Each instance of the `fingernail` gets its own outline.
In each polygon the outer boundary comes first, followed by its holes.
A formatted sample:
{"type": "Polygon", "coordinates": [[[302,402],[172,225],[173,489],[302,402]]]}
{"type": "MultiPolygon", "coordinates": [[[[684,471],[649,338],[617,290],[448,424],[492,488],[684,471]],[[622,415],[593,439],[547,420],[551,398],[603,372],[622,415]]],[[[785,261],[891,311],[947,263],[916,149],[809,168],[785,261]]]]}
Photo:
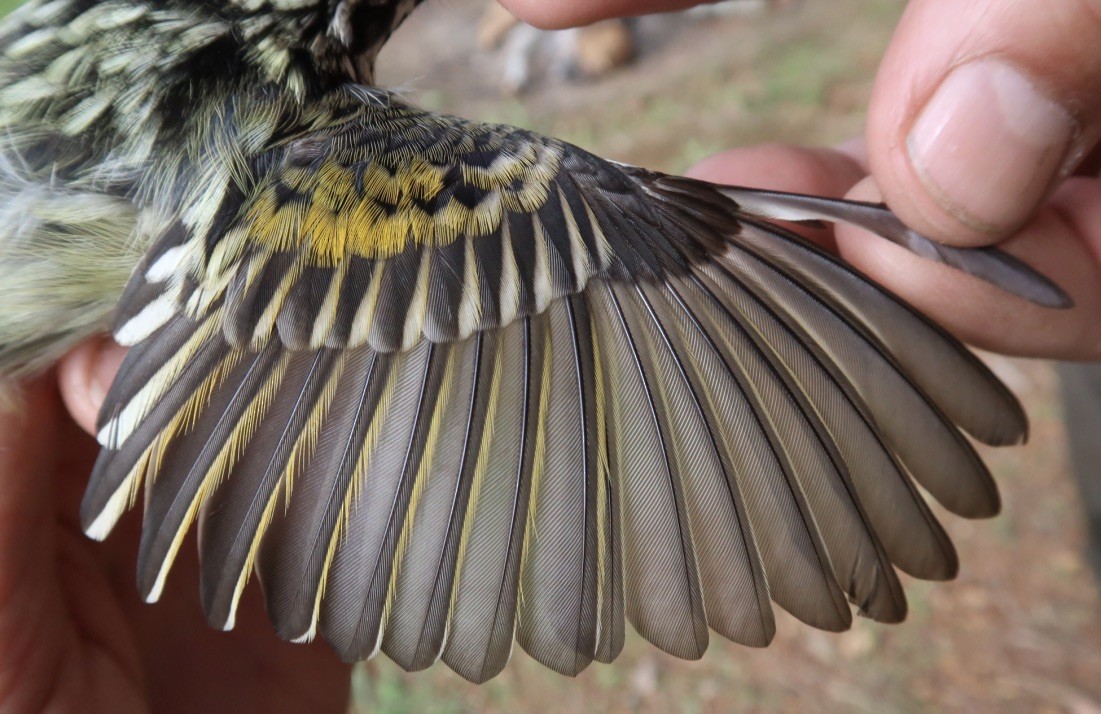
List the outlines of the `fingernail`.
{"type": "Polygon", "coordinates": [[[960,66],[947,76],[914,124],[906,147],[919,178],[940,206],[966,225],[981,232],[997,232],[1017,226],[1027,218],[1062,170],[1078,126],[1067,110],[1038,92],[1032,81],[1009,63],[994,59],[985,59],[960,66]]]}

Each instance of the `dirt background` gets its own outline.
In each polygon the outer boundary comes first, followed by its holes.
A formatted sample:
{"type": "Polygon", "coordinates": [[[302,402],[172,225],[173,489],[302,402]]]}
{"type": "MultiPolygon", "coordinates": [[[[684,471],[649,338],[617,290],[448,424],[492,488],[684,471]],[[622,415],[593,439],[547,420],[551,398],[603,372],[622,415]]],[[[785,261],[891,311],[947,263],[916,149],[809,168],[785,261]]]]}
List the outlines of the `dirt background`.
{"type": "MultiPolygon", "coordinates": [[[[443,666],[408,676],[383,657],[361,668],[356,679],[355,712],[610,712],[845,711],[904,712],[933,710],[1101,713],[1101,598],[1081,555],[1085,530],[1064,452],[1065,445],[1053,375],[1048,365],[991,357],[991,364],[1025,401],[1034,428],[1027,448],[985,452],[1005,496],[1003,514],[989,522],[967,522],[946,514],[943,521],[960,549],[963,574],[953,583],[931,584],[905,579],[912,614],[904,625],[889,627],[861,620],[841,636],[814,631],[779,613],[779,632],[772,647],[757,652],[714,637],[709,653],[700,662],[682,662],[662,654],[634,635],[614,666],[596,664],[574,680],[544,670],[518,648],[506,672],[483,687],[470,686],[443,666]]],[[[876,65],[905,3],[901,0],[827,0],[782,13],[703,20],[650,19],[640,27],[646,43],[638,63],[603,80],[569,85],[547,81],[519,99],[499,92],[501,56],[476,50],[473,42],[484,0],[436,0],[415,15],[383,57],[382,77],[424,106],[474,118],[513,123],[560,136],[605,156],[668,171],[682,171],[700,158],[730,146],[770,141],[832,145],[860,132],[876,65]]]]}

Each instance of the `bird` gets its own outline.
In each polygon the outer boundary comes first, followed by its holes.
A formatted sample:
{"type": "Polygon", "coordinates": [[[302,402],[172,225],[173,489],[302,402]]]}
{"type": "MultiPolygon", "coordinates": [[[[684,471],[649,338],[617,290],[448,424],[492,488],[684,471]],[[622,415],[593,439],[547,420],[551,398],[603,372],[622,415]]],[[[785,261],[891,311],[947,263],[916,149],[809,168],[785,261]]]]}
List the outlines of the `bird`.
{"type": "Polygon", "coordinates": [[[553,137],[424,111],[374,82],[378,50],[422,0],[30,0],[0,23],[0,374],[11,381],[42,372],[77,342],[104,331],[129,349],[97,420],[100,451],[80,510],[84,531],[101,540],[140,498],[145,512],[136,566],[140,595],[156,602],[186,535],[195,530],[200,554],[199,599],[211,627],[232,629],[241,595],[255,574],[275,632],[292,643],[322,637],[347,662],[384,654],[409,671],[441,661],[465,679],[482,683],[504,670],[516,643],[542,664],[567,676],[618,657],[629,625],[658,649],[685,659],[701,658],[713,633],[751,647],[767,646],[776,631],[774,605],[822,631],[844,631],[857,613],[887,624],[904,620],[907,602],[897,572],[935,581],[956,576],[958,556],[921,490],[960,517],[989,518],[1000,509],[997,486],[967,435],[992,446],[1023,443],[1028,420],[1016,397],[958,340],[871,280],[778,222],[849,222],[1052,310],[1071,304],[1058,285],[1000,250],[950,248],[908,229],[885,205],[719,185],[609,161],[553,137]]]}

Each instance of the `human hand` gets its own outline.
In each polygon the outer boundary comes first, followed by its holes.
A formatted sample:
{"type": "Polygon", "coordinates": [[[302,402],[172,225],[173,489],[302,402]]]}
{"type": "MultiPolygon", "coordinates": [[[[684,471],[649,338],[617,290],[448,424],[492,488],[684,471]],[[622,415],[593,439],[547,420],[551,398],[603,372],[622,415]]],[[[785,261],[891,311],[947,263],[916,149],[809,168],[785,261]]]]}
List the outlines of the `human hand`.
{"type": "MultiPolygon", "coordinates": [[[[973,278],[918,258],[898,247],[843,225],[836,231],[836,247],[847,260],[973,345],[1005,353],[1073,359],[1101,359],[1101,179],[1099,175],[1101,116],[1101,2],[1094,0],[1042,4],[1007,0],[911,0],[881,65],[871,105],[866,143],[851,144],[839,152],[768,147],[731,151],[707,160],[692,172],[699,177],[721,182],[886,201],[907,224],[934,239],[963,246],[995,245],[1024,259],[1063,287],[1075,300],[1076,308],[1059,312],[1036,307],[973,278]]],[[[591,0],[550,4],[536,0],[502,0],[518,16],[544,26],[560,26],[620,14],[677,9],[689,4],[680,0],[591,0]]]]}
{"type": "Polygon", "coordinates": [[[323,643],[298,647],[279,646],[266,617],[258,588],[248,588],[235,631],[219,633],[206,627],[194,591],[198,577],[194,548],[183,548],[177,570],[185,571],[171,581],[158,607],[148,607],[138,599],[132,573],[141,521],[131,512],[108,543],[93,543],[82,534],[77,516],[80,499],[99,446],[84,431],[91,428],[104,383],[117,367],[121,349],[90,342],[64,360],[57,376],[50,374],[23,388],[18,413],[0,410],[0,711],[174,712],[305,711],[346,711],[350,670],[323,643]],[[67,405],[84,429],[65,413],[67,405]],[[57,382],[68,403],[63,406],[57,382]]]}

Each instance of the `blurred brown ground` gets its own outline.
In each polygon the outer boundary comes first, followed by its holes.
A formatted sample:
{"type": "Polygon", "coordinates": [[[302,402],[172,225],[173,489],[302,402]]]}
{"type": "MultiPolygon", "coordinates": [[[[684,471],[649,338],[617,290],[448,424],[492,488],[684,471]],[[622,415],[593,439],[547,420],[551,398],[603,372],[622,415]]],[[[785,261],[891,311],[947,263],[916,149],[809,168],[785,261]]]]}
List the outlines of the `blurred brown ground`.
{"type": "MultiPolygon", "coordinates": [[[[780,613],[777,640],[766,650],[752,651],[716,637],[702,662],[682,662],[664,655],[633,635],[614,666],[594,665],[574,680],[543,670],[518,648],[506,672],[482,688],[469,685],[440,664],[424,674],[407,675],[383,657],[359,670],[355,711],[424,712],[499,712],[958,711],[1101,712],[1101,600],[1082,558],[1083,524],[1067,464],[1054,378],[1048,365],[991,357],[992,366],[1024,400],[1034,427],[1026,448],[984,452],[1002,488],[1004,513],[993,521],[969,522],[944,514],[943,521],[959,547],[963,573],[951,584],[929,584],[906,579],[911,612],[905,624],[890,627],[859,620],[851,632],[836,636],[811,630],[780,613]]],[[[499,96],[497,59],[473,50],[483,0],[436,0],[415,16],[384,58],[384,81],[409,90],[411,99],[429,107],[481,119],[515,123],[569,139],[606,156],[667,171],[682,171],[701,157],[730,146],[770,141],[829,145],[859,133],[876,65],[903,7],[903,0],[818,0],[793,13],[692,23],[672,19],[650,22],[643,58],[635,66],[596,84],[546,86],[521,100],[499,96]]]]}

